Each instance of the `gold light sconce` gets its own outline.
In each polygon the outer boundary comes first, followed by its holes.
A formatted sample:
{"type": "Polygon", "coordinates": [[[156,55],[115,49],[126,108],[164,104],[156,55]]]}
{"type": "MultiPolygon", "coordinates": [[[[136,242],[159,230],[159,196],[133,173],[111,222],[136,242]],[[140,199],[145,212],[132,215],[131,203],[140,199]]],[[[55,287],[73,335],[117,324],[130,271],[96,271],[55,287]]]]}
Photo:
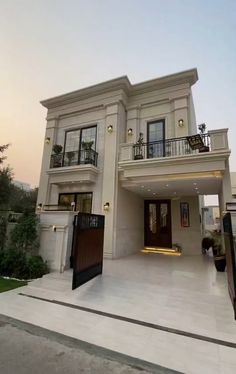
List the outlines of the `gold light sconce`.
{"type": "Polygon", "coordinates": [[[113,126],[111,125],[110,124],[107,128],[108,133],[110,133],[110,135],[113,131],[113,126]]]}
{"type": "Polygon", "coordinates": [[[109,202],[106,202],[103,207],[104,211],[108,212],[110,208],[110,206],[109,202]]]}
{"type": "Polygon", "coordinates": [[[178,121],[178,125],[179,127],[183,127],[184,125],[184,120],[183,119],[179,119],[178,121]]]}

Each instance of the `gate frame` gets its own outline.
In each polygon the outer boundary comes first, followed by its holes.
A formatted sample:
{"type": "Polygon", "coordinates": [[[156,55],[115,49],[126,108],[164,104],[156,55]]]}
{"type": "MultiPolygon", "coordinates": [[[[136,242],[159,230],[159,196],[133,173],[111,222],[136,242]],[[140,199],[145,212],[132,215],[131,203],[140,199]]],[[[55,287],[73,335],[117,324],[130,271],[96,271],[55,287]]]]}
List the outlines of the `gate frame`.
{"type": "Polygon", "coordinates": [[[226,212],[223,218],[224,235],[225,247],[226,257],[227,273],[228,289],[234,312],[234,318],[236,321],[236,260],[234,244],[233,233],[232,227],[231,212],[227,211],[229,212],[226,212]],[[232,271],[232,281],[229,277],[229,271],[232,271]],[[231,284],[231,280],[233,283],[234,284],[231,284]],[[227,238],[228,240],[225,239],[227,238]]]}
{"type": "MultiPolygon", "coordinates": [[[[72,249],[71,262],[73,266],[72,291],[73,290],[97,276],[97,275],[102,274],[103,266],[103,252],[104,234],[104,230],[105,216],[101,215],[86,213],[79,213],[75,216],[73,224],[74,228],[73,236],[72,249]],[[80,270],[79,269],[80,264],[79,257],[81,253],[79,249],[80,245],[80,239],[86,230],[96,230],[98,229],[103,230],[99,239],[98,247],[98,251],[99,261],[94,261],[87,267],[80,270]]],[[[86,251],[83,253],[86,254],[86,251]]]]}

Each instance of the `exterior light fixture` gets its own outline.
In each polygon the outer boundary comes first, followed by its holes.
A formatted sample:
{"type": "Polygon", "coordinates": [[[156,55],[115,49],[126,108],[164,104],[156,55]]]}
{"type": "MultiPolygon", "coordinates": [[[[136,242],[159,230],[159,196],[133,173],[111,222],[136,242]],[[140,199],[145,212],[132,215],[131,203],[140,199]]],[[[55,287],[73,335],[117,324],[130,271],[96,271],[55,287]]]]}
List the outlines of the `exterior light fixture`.
{"type": "Polygon", "coordinates": [[[179,119],[178,121],[178,125],[179,127],[183,127],[184,125],[184,120],[183,119],[179,119]]]}
{"type": "Polygon", "coordinates": [[[111,125],[110,124],[107,128],[108,133],[112,133],[113,131],[113,126],[111,125]]]}
{"type": "Polygon", "coordinates": [[[52,227],[52,231],[55,232],[56,232],[56,226],[54,224],[52,227]]]}
{"type": "Polygon", "coordinates": [[[37,206],[38,211],[39,210],[42,210],[42,203],[39,203],[37,206]]]}
{"type": "Polygon", "coordinates": [[[133,129],[131,128],[128,129],[128,134],[129,136],[133,135],[133,129]]]}
{"type": "Polygon", "coordinates": [[[109,211],[110,207],[110,206],[109,202],[106,202],[103,207],[104,211],[109,211]]]}
{"type": "Polygon", "coordinates": [[[45,142],[47,144],[51,143],[50,142],[50,137],[46,137],[45,142]]]}
{"type": "Polygon", "coordinates": [[[73,202],[75,201],[71,202],[71,207],[74,212],[75,208],[75,202],[73,202]]]}

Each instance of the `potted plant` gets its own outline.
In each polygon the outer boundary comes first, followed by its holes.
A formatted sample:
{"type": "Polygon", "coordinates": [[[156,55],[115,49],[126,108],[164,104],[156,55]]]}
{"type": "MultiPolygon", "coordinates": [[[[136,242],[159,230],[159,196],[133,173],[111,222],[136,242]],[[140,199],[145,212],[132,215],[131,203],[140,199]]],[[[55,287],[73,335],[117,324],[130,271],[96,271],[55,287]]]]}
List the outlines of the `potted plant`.
{"type": "Polygon", "coordinates": [[[176,252],[181,253],[182,253],[182,248],[180,244],[178,243],[174,243],[172,246],[172,247],[176,252]]]}
{"type": "Polygon", "coordinates": [[[85,164],[93,164],[93,152],[92,147],[94,143],[93,141],[82,141],[81,146],[82,144],[82,148],[84,152],[84,160],[85,164]]]}
{"type": "Polygon", "coordinates": [[[53,146],[53,150],[54,154],[58,155],[59,154],[62,152],[63,147],[62,146],[58,144],[54,144],[53,146]]]}
{"type": "Polygon", "coordinates": [[[135,160],[142,159],[143,159],[143,148],[144,144],[143,139],[143,133],[141,133],[140,132],[139,137],[135,145],[134,146],[134,158],[135,160]]]}
{"type": "Polygon", "coordinates": [[[75,152],[74,151],[70,151],[66,153],[68,161],[68,166],[70,166],[73,159],[75,155],[75,152]]]}
{"type": "Polygon", "coordinates": [[[220,231],[211,231],[210,233],[209,231],[209,236],[204,237],[202,240],[202,253],[205,254],[207,249],[208,251],[210,247],[211,248],[212,248],[216,270],[220,272],[224,272],[225,271],[226,263],[226,257],[222,247],[222,240],[220,231]]]}
{"type": "Polygon", "coordinates": [[[52,149],[53,151],[53,158],[52,156],[53,163],[53,167],[58,167],[62,166],[62,152],[63,148],[62,146],[58,144],[54,144],[52,149]]]}
{"type": "Polygon", "coordinates": [[[214,242],[213,248],[214,260],[215,266],[217,271],[222,272],[226,271],[225,270],[226,264],[226,256],[224,252],[222,247],[222,243],[221,232],[219,231],[214,231],[212,234],[212,235],[214,242]]]}

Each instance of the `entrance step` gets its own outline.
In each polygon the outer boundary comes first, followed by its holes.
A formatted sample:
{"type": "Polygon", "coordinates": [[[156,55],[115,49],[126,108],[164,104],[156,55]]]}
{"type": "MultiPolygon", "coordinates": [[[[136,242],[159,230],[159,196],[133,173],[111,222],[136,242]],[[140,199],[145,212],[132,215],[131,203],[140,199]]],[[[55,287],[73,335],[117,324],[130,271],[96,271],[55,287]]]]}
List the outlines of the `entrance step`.
{"type": "Polygon", "coordinates": [[[176,248],[170,248],[152,247],[146,246],[145,248],[140,251],[143,253],[156,253],[160,254],[169,255],[180,256],[182,253],[176,248]]]}

